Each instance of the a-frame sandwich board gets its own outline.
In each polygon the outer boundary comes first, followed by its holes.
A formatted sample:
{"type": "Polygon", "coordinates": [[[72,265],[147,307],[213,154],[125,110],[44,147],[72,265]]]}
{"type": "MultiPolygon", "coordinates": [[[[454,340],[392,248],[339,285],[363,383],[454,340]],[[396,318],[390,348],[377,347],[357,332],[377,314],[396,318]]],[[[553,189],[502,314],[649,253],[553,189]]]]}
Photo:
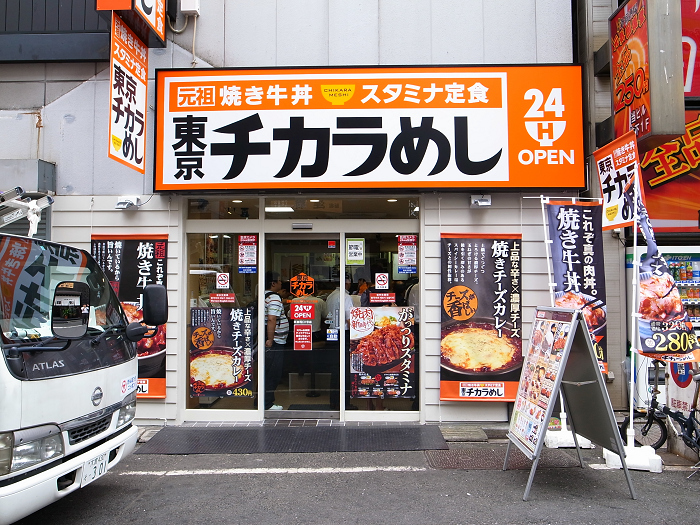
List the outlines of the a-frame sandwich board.
{"type": "Polygon", "coordinates": [[[536,307],[529,347],[524,357],[523,369],[508,432],[509,441],[504,462],[503,470],[507,470],[511,443],[515,445],[533,462],[523,499],[527,501],[544,443],[544,439],[557,396],[561,390],[572,431],[580,464],[584,466],[583,460],[576,436],[578,434],[587,438],[592,442],[619,455],[629,488],[633,500],[636,496],[625,461],[623,444],[588,329],[581,310],[545,307],[536,307]]]}

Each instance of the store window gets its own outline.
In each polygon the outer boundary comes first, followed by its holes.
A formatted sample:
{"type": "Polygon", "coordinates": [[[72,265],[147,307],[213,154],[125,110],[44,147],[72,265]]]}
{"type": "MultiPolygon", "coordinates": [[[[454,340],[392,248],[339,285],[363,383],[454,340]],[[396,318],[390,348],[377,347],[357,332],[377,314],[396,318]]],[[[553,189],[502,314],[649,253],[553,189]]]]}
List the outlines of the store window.
{"type": "Polygon", "coordinates": [[[188,333],[189,337],[188,377],[190,378],[187,408],[244,409],[254,410],[254,396],[257,390],[256,349],[256,322],[258,234],[240,234],[204,233],[200,234],[188,234],[188,272],[187,285],[189,301],[188,333]]]}
{"type": "Polygon", "coordinates": [[[346,270],[352,283],[351,293],[356,306],[350,313],[347,388],[349,409],[365,410],[418,411],[418,379],[419,303],[417,235],[403,235],[380,233],[368,235],[360,232],[346,234],[346,270]]]}

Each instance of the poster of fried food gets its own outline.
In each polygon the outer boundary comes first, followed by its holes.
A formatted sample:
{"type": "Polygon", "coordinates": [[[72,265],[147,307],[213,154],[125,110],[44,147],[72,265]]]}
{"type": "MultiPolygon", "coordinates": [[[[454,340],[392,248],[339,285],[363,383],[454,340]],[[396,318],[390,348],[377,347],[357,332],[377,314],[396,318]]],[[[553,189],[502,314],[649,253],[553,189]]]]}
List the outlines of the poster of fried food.
{"type": "MultiPolygon", "coordinates": [[[[124,309],[128,322],[141,322],[143,318],[141,304],[143,289],[150,284],[161,284],[167,287],[167,235],[110,235],[94,234],[92,237],[91,250],[93,256],[103,269],[124,309]]],[[[166,325],[161,325],[154,336],[142,339],[137,344],[138,371],[137,398],[166,398],[166,376],[165,371],[166,349],[166,325]]]]}
{"type": "Polygon", "coordinates": [[[589,330],[601,372],[608,373],[607,352],[607,312],[602,230],[602,205],[595,202],[552,201],[546,205],[551,245],[551,254],[556,307],[581,310],[589,330]]]}
{"type": "Polygon", "coordinates": [[[413,307],[356,307],[351,309],[350,320],[350,384],[351,398],[415,398],[416,394],[415,372],[416,344],[414,331],[415,323],[413,307]]]}
{"type": "Polygon", "coordinates": [[[442,298],[440,399],[448,401],[514,401],[523,361],[521,341],[521,286],[520,271],[522,240],[519,234],[442,234],[442,298]]]}
{"type": "Polygon", "coordinates": [[[253,337],[252,317],[249,308],[203,308],[190,308],[191,318],[189,340],[190,397],[214,396],[219,397],[253,397],[253,357],[252,353],[253,337]]]}
{"type": "Polygon", "coordinates": [[[551,408],[550,403],[556,402],[556,383],[561,367],[568,338],[573,335],[572,324],[575,311],[562,312],[538,309],[535,314],[529,345],[525,354],[522,375],[519,383],[509,430],[530,452],[534,452],[545,431],[549,420],[547,416],[551,408]]]}

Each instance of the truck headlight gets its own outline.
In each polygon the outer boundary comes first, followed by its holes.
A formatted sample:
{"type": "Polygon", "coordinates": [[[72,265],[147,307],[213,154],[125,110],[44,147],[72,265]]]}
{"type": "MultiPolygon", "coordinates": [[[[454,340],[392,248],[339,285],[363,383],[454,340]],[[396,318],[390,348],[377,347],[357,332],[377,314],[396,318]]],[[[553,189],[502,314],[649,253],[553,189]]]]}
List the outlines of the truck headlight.
{"type": "Polygon", "coordinates": [[[117,428],[118,428],[128,423],[134,419],[136,410],[136,392],[133,392],[125,398],[119,411],[117,424],[117,428]]]}
{"type": "Polygon", "coordinates": [[[18,471],[34,466],[46,461],[50,461],[62,456],[64,451],[60,430],[57,426],[48,425],[16,431],[12,433],[0,433],[0,475],[18,471]]]}

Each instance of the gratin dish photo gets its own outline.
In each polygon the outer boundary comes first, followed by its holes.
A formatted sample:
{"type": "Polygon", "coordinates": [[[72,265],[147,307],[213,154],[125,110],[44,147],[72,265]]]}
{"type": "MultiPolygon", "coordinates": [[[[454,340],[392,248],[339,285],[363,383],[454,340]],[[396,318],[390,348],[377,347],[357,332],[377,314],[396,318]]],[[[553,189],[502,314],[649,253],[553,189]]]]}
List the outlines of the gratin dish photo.
{"type": "Polygon", "coordinates": [[[521,368],[523,360],[521,339],[512,336],[512,330],[509,324],[501,328],[501,337],[496,329],[492,320],[475,320],[444,323],[442,330],[441,353],[441,366],[447,370],[461,374],[474,375],[481,375],[502,374],[521,368]]]}

